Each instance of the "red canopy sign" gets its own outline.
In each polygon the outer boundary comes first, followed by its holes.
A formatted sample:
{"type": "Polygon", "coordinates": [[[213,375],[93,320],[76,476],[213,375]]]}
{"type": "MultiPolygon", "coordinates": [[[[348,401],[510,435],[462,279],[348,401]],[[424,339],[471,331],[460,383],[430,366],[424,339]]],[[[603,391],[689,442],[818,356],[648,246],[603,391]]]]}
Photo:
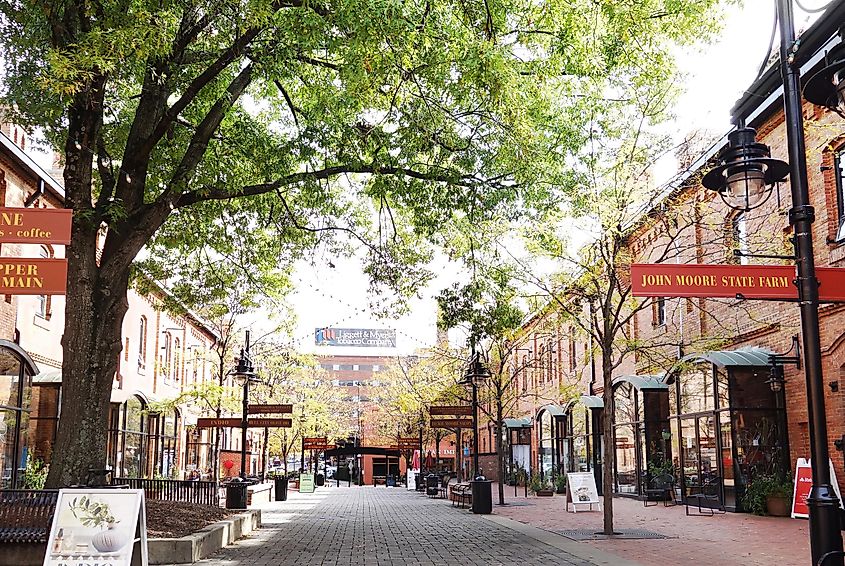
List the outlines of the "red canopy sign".
{"type": "MultiPolygon", "coordinates": [[[[793,282],[796,277],[796,266],[780,265],[715,265],[693,264],[631,264],[632,294],[639,297],[709,297],[735,298],[738,294],[748,299],[779,299],[796,300],[799,292],[793,282]]],[[[845,302],[845,268],[816,268],[817,276],[820,283],[819,292],[821,302],[845,302]]]]}
{"type": "Polygon", "coordinates": [[[67,259],[34,259],[12,258],[0,258],[0,294],[27,295],[60,295],[65,293],[67,278],[67,259]]]}
{"type": "Polygon", "coordinates": [[[36,243],[69,244],[71,237],[72,209],[23,208],[0,207],[0,242],[11,243],[36,243]]]}

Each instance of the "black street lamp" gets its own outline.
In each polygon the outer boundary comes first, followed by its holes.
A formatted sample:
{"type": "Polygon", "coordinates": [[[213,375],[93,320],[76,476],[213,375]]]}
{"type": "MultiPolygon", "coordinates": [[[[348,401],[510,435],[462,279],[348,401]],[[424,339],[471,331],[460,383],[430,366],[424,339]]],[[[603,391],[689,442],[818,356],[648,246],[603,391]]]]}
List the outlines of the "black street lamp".
{"type": "Polygon", "coordinates": [[[249,353],[249,331],[246,332],[246,349],[241,349],[240,355],[237,366],[233,372],[235,379],[243,382],[243,391],[241,429],[242,429],[241,450],[241,463],[240,476],[242,480],[246,479],[246,461],[247,439],[248,419],[249,397],[249,387],[251,382],[256,382],[260,381],[255,373],[249,353]]]}
{"type": "MultiPolygon", "coordinates": [[[[818,282],[814,262],[812,231],[815,214],[809,200],[800,80],[800,69],[793,54],[798,45],[795,38],[793,8],[791,0],[777,0],[776,5],[780,34],[780,67],[783,83],[784,113],[788,145],[790,185],[793,205],[789,212],[789,220],[793,228],[798,291],[804,353],[813,486],[808,498],[810,537],[812,564],[842,564],[842,539],[839,527],[839,501],[831,483],[829,467],[829,454],[820,343],[818,282]],[[836,557],[835,563],[826,559],[836,557]]],[[[768,158],[768,148],[756,142],[753,129],[741,127],[729,136],[729,146],[721,155],[722,164],[706,175],[702,181],[705,187],[730,196],[724,200],[731,207],[745,210],[758,206],[771,190],[771,184],[785,178],[784,163],[768,158]]],[[[838,90],[837,72],[831,73],[825,103],[833,102],[828,90],[838,90]],[[837,77],[837,88],[833,89],[833,76],[837,77]]],[[[776,380],[769,385],[779,386],[776,380]]]]}
{"type": "Polygon", "coordinates": [[[479,353],[473,351],[471,360],[463,379],[462,384],[472,385],[472,409],[473,431],[473,479],[479,476],[479,460],[478,421],[478,383],[486,379],[490,378],[491,374],[481,361],[479,353]]]}
{"type": "Polygon", "coordinates": [[[825,67],[809,78],[804,87],[804,96],[807,101],[817,105],[823,106],[835,112],[841,116],[845,117],[845,27],[839,31],[840,43],[825,55],[825,67]]]}

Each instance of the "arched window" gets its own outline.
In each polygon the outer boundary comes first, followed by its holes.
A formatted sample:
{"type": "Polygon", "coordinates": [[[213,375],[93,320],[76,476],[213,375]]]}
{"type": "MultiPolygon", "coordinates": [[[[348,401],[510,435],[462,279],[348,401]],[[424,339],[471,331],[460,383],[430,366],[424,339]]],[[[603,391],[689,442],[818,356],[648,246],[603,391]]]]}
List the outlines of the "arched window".
{"type": "Polygon", "coordinates": [[[138,367],[142,369],[146,367],[147,343],[147,330],[148,328],[147,319],[144,315],[140,317],[139,334],[139,350],[138,367]]]}
{"type": "Polygon", "coordinates": [[[164,332],[164,344],[162,348],[164,352],[161,371],[166,380],[170,377],[172,369],[172,335],[168,332],[164,332]]]}
{"type": "Polygon", "coordinates": [[[159,434],[157,440],[157,455],[156,474],[163,477],[171,478],[175,478],[177,474],[177,467],[176,456],[178,452],[178,428],[179,414],[177,409],[172,412],[159,414],[159,434]]]}
{"type": "Polygon", "coordinates": [[[29,422],[31,398],[32,375],[37,371],[29,356],[16,344],[0,339],[0,489],[20,489],[23,481],[23,470],[19,462],[25,461],[26,455],[31,449],[29,445],[30,437],[26,434],[29,422]]]}
{"type": "MultiPolygon", "coordinates": [[[[51,296],[47,295],[38,295],[36,298],[38,302],[36,308],[36,315],[46,320],[50,319],[52,313],[51,296]]],[[[54,257],[54,255],[52,247],[48,245],[42,245],[39,250],[39,257],[45,259],[54,257]]]]}
{"type": "Polygon", "coordinates": [[[121,477],[135,478],[145,476],[149,438],[148,418],[145,413],[145,402],[137,396],[132,396],[124,402],[120,408],[117,425],[120,429],[112,432],[116,439],[117,452],[115,456],[115,467],[121,477]]]}
{"type": "Polygon", "coordinates": [[[172,380],[177,383],[180,381],[181,367],[181,340],[177,337],[174,338],[173,357],[173,361],[171,369],[170,374],[172,380]]]}

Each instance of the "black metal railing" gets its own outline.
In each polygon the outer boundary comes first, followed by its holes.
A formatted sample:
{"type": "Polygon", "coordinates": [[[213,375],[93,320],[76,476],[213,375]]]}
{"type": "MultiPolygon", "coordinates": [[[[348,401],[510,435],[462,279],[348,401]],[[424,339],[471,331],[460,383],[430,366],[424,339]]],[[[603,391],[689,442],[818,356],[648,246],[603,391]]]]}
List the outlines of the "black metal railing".
{"type": "Polygon", "coordinates": [[[209,481],[133,478],[112,478],[112,485],[123,485],[133,489],[144,489],[146,499],[153,500],[175,501],[216,506],[219,505],[219,491],[217,482],[209,481]]]}
{"type": "Polygon", "coordinates": [[[57,502],[58,490],[1,490],[0,495],[0,542],[4,543],[17,542],[46,542],[57,502]]]}

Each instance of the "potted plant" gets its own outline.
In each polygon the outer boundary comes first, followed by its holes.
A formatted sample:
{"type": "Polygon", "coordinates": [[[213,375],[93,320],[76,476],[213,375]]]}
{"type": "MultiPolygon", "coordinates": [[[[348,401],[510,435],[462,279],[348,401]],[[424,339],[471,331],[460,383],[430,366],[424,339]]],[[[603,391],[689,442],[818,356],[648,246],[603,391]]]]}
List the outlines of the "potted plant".
{"type": "Polygon", "coordinates": [[[742,500],[745,510],[758,515],[789,516],[791,499],[793,492],[793,483],[789,477],[775,474],[757,474],[746,487],[742,500]]]}
{"type": "Polygon", "coordinates": [[[559,474],[555,479],[556,493],[560,494],[564,494],[566,490],[566,478],[564,474],[559,474]]]}
{"type": "Polygon", "coordinates": [[[539,475],[535,475],[537,476],[532,477],[530,482],[529,487],[535,494],[537,496],[545,497],[549,497],[553,495],[553,491],[549,482],[546,480],[541,479],[539,475]]]}

